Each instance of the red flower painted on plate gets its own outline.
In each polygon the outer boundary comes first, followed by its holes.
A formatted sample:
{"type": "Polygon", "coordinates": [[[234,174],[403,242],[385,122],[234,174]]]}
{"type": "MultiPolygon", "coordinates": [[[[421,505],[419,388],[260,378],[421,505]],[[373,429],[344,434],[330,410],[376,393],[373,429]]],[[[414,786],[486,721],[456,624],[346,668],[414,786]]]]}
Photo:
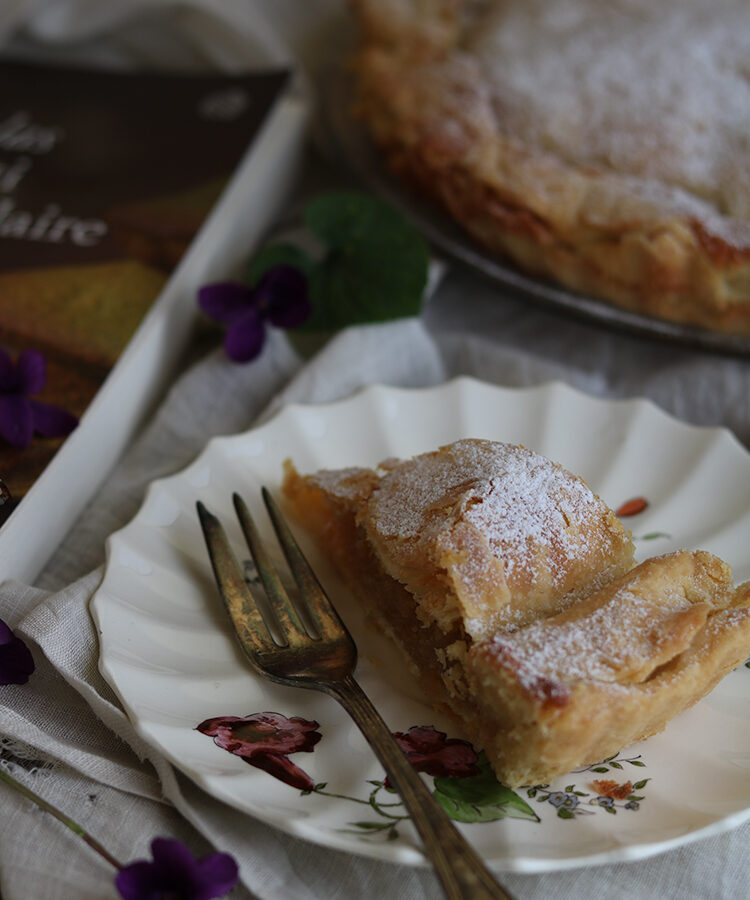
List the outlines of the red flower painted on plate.
{"type": "Polygon", "coordinates": [[[406,733],[398,732],[393,735],[400,747],[416,770],[436,777],[449,776],[462,778],[480,774],[481,770],[477,764],[478,755],[470,743],[464,740],[453,738],[447,738],[446,734],[437,730],[431,726],[412,726],[406,733]]]}
{"type": "Polygon", "coordinates": [[[315,788],[312,778],[287,757],[290,753],[311,752],[322,736],[317,730],[319,723],[296,717],[289,718],[274,712],[262,712],[243,717],[226,716],[207,719],[196,727],[198,731],[214,738],[214,742],[223,749],[244,759],[247,763],[264,771],[291,786],[307,792],[315,788]]]}
{"type": "Polygon", "coordinates": [[[644,511],[649,505],[647,500],[642,497],[636,497],[630,499],[619,506],[615,514],[620,517],[626,517],[636,515],[644,511]]]}
{"type": "Polygon", "coordinates": [[[622,784],[615,781],[606,779],[608,780],[596,780],[591,783],[599,796],[603,796],[618,800],[623,800],[630,796],[633,790],[632,782],[628,781],[622,784]]]}

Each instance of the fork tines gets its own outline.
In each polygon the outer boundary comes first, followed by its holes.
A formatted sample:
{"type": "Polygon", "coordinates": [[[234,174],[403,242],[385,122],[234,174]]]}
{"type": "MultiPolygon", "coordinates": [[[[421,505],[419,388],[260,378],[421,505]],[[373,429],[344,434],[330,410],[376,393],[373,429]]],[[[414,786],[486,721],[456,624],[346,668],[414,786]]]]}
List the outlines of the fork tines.
{"type": "Polygon", "coordinates": [[[263,487],[262,495],[277,537],[299,592],[299,602],[313,628],[308,627],[292,601],[262,541],[257,526],[244,501],[237,493],[233,494],[234,507],[268,602],[267,609],[273,620],[267,623],[246,581],[243,570],[232,550],[226,532],[217,518],[201,502],[197,502],[197,509],[218,586],[228,612],[246,649],[255,654],[266,654],[276,646],[300,648],[309,646],[311,641],[351,639],[346,628],[329,600],[269,491],[263,487]],[[279,636],[276,645],[270,642],[271,632],[279,636]]]}

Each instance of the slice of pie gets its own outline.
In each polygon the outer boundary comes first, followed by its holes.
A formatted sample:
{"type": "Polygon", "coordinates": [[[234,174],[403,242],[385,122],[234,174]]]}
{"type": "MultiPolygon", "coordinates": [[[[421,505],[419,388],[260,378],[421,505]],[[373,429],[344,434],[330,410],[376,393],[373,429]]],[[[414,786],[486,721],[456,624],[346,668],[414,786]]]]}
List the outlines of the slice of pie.
{"type": "Polygon", "coordinates": [[[672,717],[711,690],[720,678],[750,654],[750,583],[735,590],[728,565],[708,553],[682,551],[634,565],[632,537],[613,512],[581,479],[536,453],[507,443],[466,439],[406,461],[387,460],[376,469],[352,468],[300,475],[288,461],[282,490],[296,518],[309,530],[376,624],[398,644],[430,702],[453,713],[476,746],[484,748],[499,779],[509,785],[545,783],[573,768],[605,759],[630,743],[661,730],[672,717]]]}
{"type": "Polygon", "coordinates": [[[671,3],[630,0],[608,3],[592,0],[353,0],[362,36],[354,66],[357,82],[357,111],[396,174],[436,201],[484,247],[509,259],[532,274],[645,314],[716,330],[750,334],[750,5],[744,0],[683,0],[671,3]]]}

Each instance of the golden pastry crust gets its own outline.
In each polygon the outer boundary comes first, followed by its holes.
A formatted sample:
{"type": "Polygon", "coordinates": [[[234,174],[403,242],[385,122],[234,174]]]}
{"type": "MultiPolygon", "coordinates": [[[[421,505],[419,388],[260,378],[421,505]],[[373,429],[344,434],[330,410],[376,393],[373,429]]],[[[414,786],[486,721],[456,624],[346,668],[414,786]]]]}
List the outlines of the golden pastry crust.
{"type": "Polygon", "coordinates": [[[645,561],[623,577],[560,615],[536,622],[512,634],[500,634],[472,648],[465,664],[473,710],[471,732],[486,750],[499,776],[510,785],[542,783],[582,765],[599,762],[627,745],[661,731],[674,716],[703,697],[732,669],[748,656],[750,644],[750,584],[734,590],[729,566],[709,553],[684,551],[645,561]]]}
{"type": "Polygon", "coordinates": [[[616,4],[572,0],[563,7],[540,0],[498,0],[481,3],[457,0],[353,0],[364,37],[354,65],[358,84],[358,111],[395,172],[436,200],[489,251],[505,256],[533,274],[641,313],[720,331],[750,334],[750,151],[745,140],[750,117],[750,7],[742,0],[694,0],[672,5],[629,0],[616,4]]]}
{"type": "Polygon", "coordinates": [[[575,767],[599,761],[632,742],[661,730],[671,718],[713,688],[720,678],[750,654],[750,584],[734,590],[729,567],[710,553],[681,551],[633,566],[633,541],[612,511],[576,476],[522,447],[482,440],[463,440],[407,461],[387,460],[378,469],[354,468],[301,475],[287,461],[282,489],[294,515],[311,533],[373,619],[400,646],[429,701],[454,715],[475,745],[484,748],[499,779],[509,785],[545,783],[575,767]]]}
{"type": "Polygon", "coordinates": [[[516,627],[564,608],[580,596],[605,584],[633,565],[633,539],[612,511],[580,479],[549,460],[520,446],[484,440],[465,439],[406,461],[386,460],[377,471],[360,469],[316,473],[302,479],[289,467],[283,489],[297,507],[302,489],[319,494],[319,502],[346,504],[356,526],[385,573],[404,586],[416,602],[418,618],[425,625],[435,624],[446,634],[458,625],[474,641],[503,628],[516,627]]]}

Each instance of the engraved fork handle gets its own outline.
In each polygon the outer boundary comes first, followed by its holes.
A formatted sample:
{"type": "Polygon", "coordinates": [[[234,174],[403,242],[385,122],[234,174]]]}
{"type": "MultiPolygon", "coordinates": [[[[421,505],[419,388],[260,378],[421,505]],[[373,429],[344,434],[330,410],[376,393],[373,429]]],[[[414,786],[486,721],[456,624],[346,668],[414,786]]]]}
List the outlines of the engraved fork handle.
{"type": "Polygon", "coordinates": [[[513,900],[512,896],[499,885],[481,858],[460,833],[434,799],[428,788],[396,742],[384,721],[355,679],[350,674],[344,680],[319,684],[323,689],[338,700],[352,717],[369,743],[400,795],[424,844],[425,853],[432,862],[447,897],[452,900],[513,900]]]}

